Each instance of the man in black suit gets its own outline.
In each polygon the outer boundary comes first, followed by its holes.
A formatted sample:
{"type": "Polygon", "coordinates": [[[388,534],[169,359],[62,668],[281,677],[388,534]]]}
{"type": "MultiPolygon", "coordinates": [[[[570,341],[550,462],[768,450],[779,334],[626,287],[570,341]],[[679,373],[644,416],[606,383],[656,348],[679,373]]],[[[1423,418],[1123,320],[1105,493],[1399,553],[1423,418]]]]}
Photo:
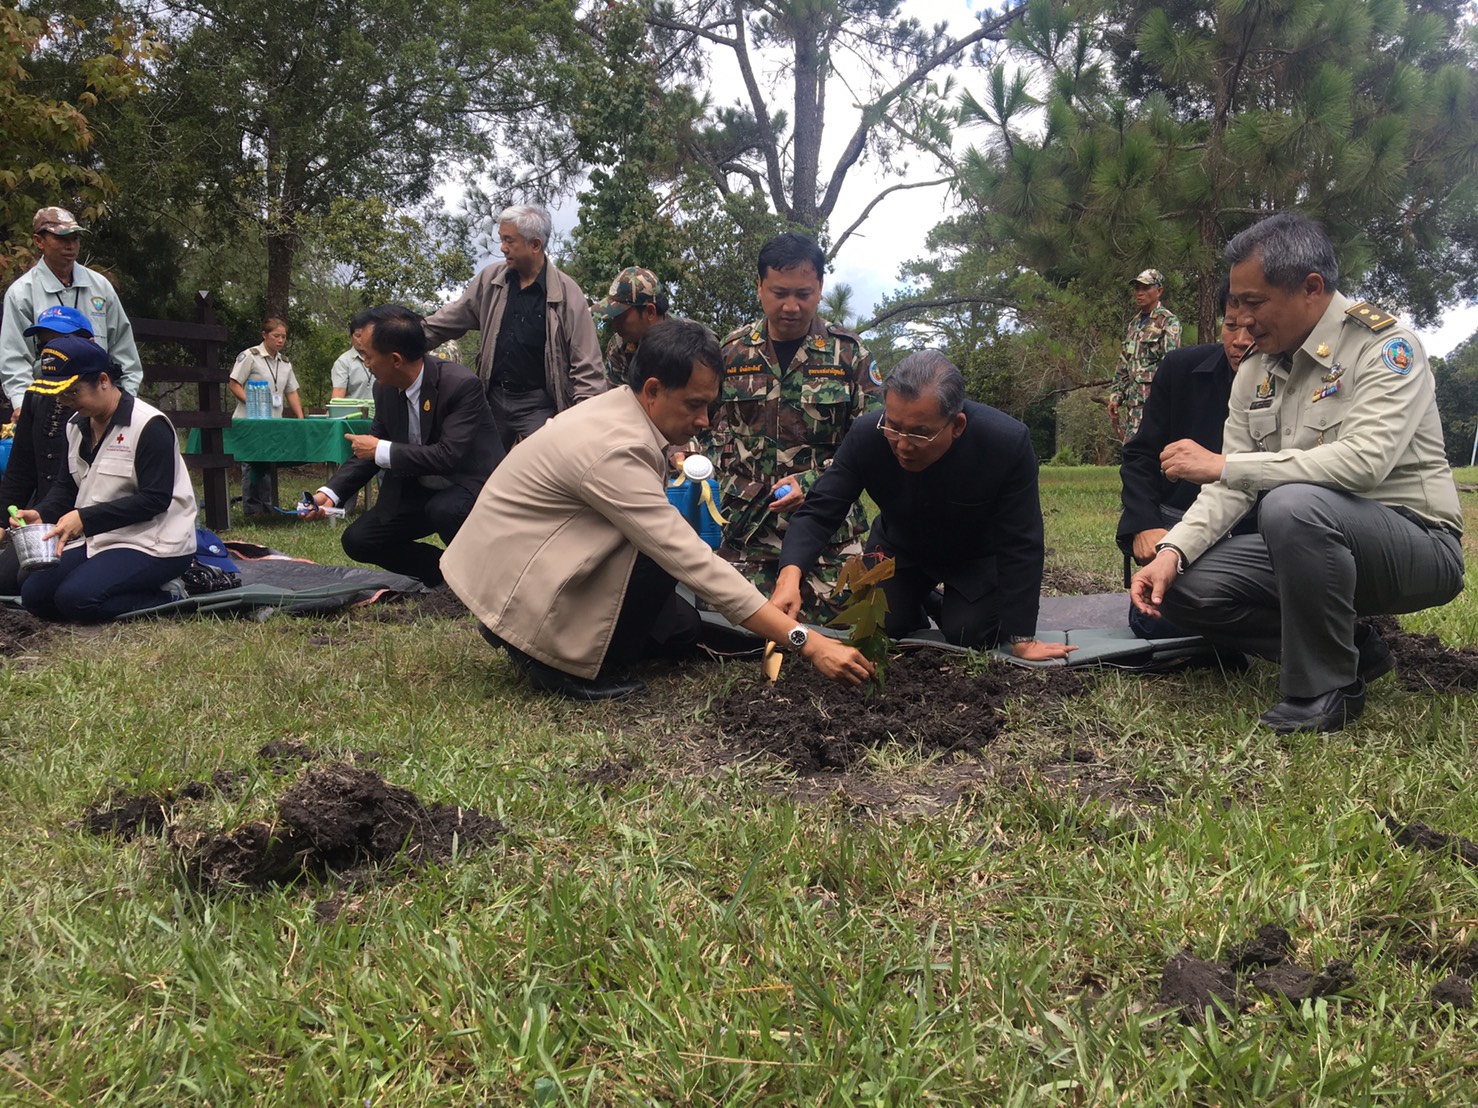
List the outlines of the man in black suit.
{"type": "Polygon", "coordinates": [[[463,523],[488,476],[505,455],[481,382],[467,368],[429,355],[420,315],[392,304],[372,310],[364,341],[366,365],[374,376],[375,417],[368,435],[348,435],[353,455],[314,496],[319,508],[336,505],[355,495],[380,469],[387,472],[377,502],[345,530],[341,543],[349,558],[413,577],[432,587],[442,584],[441,549],[418,540],[434,532],[449,544],[463,523]]]}
{"type": "Polygon", "coordinates": [[[895,560],[895,576],[883,584],[888,600],[887,633],[898,638],[927,625],[924,602],[941,581],[945,587],[938,623],[947,641],[974,648],[1007,644],[1017,657],[1034,661],[1063,657],[1075,647],[1035,640],[1044,554],[1036,459],[1026,427],[996,409],[966,400],[962,374],[942,353],[928,349],[905,357],[883,380],[884,409],[856,419],[827,468],[791,519],[780,555],[780,571],[772,602],[792,617],[800,608],[800,581],[864,490],[881,509],[864,548],[895,560]]]}
{"type": "MultiPolygon", "coordinates": [[[[1253,338],[1227,300],[1226,284],[1224,280],[1217,300],[1223,319],[1221,342],[1184,347],[1166,355],[1152,381],[1138,432],[1124,445],[1121,464],[1122,512],[1115,540],[1127,558],[1142,566],[1155,558],[1155,547],[1195,500],[1201,487],[1192,481],[1170,481],[1161,470],[1161,453],[1169,443],[1189,438],[1212,452],[1220,453],[1232,382],[1241,361],[1253,348],[1253,338]]],[[[1145,616],[1131,606],[1129,624],[1142,638],[1171,636],[1182,633],[1164,620],[1145,616]]],[[[1255,510],[1235,526],[1233,534],[1256,533],[1255,510]]]]}

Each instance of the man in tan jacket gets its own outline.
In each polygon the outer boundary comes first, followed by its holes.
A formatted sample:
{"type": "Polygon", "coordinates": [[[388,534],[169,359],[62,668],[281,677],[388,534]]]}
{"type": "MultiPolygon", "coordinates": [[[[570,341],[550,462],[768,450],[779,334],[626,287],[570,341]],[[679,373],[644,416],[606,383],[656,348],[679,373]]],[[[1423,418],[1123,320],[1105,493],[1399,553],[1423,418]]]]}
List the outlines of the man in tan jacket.
{"type": "Polygon", "coordinates": [[[1147,616],[1166,614],[1180,627],[1203,634],[1214,643],[1281,661],[1282,701],[1261,716],[1263,723],[1279,732],[1335,730],[1362,714],[1368,682],[1393,668],[1392,655],[1369,625],[1357,627],[1357,616],[1410,612],[1446,603],[1463,588],[1462,513],[1445,453],[1432,376],[1418,339],[1390,314],[1335,292],[1339,272],[1330,241],[1318,223],[1284,212],[1246,229],[1227,244],[1231,294],[1257,345],[1234,379],[1220,454],[1186,438],[1166,445],[1159,460],[1166,477],[1204,486],[1184,517],[1158,544],[1156,556],[1131,581],[1131,601],[1147,616]],[[1263,491],[1257,534],[1227,535],[1263,491]]]}
{"type": "Polygon", "coordinates": [[[642,683],[618,679],[619,670],[642,658],[669,652],[697,641],[697,613],[674,593],[680,580],[732,622],[798,652],[826,676],[856,685],[871,675],[873,665],[856,650],[800,626],[771,604],[730,565],[714,553],[665,497],[666,451],[704,429],[719,388],[721,353],[713,335],[694,321],[672,320],[655,325],[645,336],[630,370],[630,384],[561,414],[509,455],[488,480],[466,522],[441,561],[447,583],[481,622],[490,641],[505,647],[535,688],[583,700],[606,699],[641,691],[642,683]]]}
{"type": "Polygon", "coordinates": [[[549,262],[545,249],[553,227],[547,210],[533,205],[513,205],[499,214],[499,237],[505,261],[482,269],[459,298],[427,317],[424,325],[431,347],[475,329],[482,333],[476,368],[485,388],[506,451],[557,413],[607,389],[602,354],[588,302],[578,284],[549,262]]]}

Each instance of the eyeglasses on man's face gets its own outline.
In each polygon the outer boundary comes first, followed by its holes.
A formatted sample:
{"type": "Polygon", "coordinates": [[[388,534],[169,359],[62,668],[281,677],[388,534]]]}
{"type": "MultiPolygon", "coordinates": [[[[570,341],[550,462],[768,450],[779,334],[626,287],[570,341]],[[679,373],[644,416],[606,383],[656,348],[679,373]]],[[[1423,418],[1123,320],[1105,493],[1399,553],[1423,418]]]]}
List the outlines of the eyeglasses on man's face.
{"type": "Polygon", "coordinates": [[[920,446],[932,443],[949,425],[947,424],[932,434],[926,435],[903,432],[889,426],[884,418],[879,421],[878,428],[885,438],[891,442],[905,441],[920,446]]]}

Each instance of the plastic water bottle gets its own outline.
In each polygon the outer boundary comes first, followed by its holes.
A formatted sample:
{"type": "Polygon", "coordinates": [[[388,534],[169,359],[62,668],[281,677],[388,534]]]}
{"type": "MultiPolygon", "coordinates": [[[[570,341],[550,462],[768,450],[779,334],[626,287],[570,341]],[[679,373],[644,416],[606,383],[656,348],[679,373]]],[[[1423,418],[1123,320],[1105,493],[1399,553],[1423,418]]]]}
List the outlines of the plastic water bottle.
{"type": "Polygon", "coordinates": [[[253,419],[270,419],[272,415],[271,392],[271,387],[268,382],[261,380],[248,380],[245,385],[246,397],[246,418],[253,419]]]}

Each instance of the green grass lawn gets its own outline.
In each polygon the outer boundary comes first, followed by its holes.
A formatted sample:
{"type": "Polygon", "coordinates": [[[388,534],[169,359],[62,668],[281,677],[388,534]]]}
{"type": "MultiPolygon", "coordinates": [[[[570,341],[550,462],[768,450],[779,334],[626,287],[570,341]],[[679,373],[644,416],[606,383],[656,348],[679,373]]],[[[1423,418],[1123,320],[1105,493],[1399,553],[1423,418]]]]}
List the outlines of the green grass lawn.
{"type": "MultiPolygon", "coordinates": [[[[1427,995],[1453,964],[1478,971],[1478,872],[1453,857],[1400,848],[1375,815],[1382,810],[1478,840],[1478,714],[1468,696],[1409,693],[1392,677],[1374,685],[1364,719],[1339,735],[1281,737],[1259,728],[1256,715],[1277,699],[1276,669],[1262,662],[1243,675],[1099,676],[1057,709],[1011,708],[1007,730],[977,763],[928,762],[909,750],[882,750],[842,776],[801,780],[765,760],[724,758],[702,733],[712,696],[755,672],[750,661],[653,675],[640,703],[583,707],[531,696],[465,621],[379,622],[362,613],[321,619],[195,620],[68,633],[0,668],[0,876],[0,1102],[22,1104],[869,1104],[1472,1104],[1478,1088],[1478,1017],[1432,1006],[1427,995]],[[454,801],[505,821],[510,831],[493,847],[405,877],[347,888],[338,918],[323,923],[313,907],[329,890],[301,887],[248,896],[195,893],[159,834],[119,843],[73,826],[89,803],[245,769],[235,794],[177,809],[182,832],[262,817],[288,781],[254,755],[267,740],[299,739],[330,758],[371,752],[376,770],[430,802],[454,801]],[[1233,1021],[1183,1024],[1156,1004],[1161,967],[1181,949],[1216,958],[1269,922],[1288,928],[1300,966],[1349,960],[1356,980],[1344,997],[1294,1005],[1262,997],[1233,1021]]],[[[1053,568],[1117,578],[1115,470],[1044,468],[1043,501],[1053,568]]],[[[323,560],[339,556],[334,528],[285,520],[229,533],[323,560]]],[[[1402,621],[1457,645],[1478,641],[1478,594],[1471,588],[1448,608],[1402,621]]],[[[1471,533],[1478,533],[1478,494],[1463,493],[1471,533]]]]}

